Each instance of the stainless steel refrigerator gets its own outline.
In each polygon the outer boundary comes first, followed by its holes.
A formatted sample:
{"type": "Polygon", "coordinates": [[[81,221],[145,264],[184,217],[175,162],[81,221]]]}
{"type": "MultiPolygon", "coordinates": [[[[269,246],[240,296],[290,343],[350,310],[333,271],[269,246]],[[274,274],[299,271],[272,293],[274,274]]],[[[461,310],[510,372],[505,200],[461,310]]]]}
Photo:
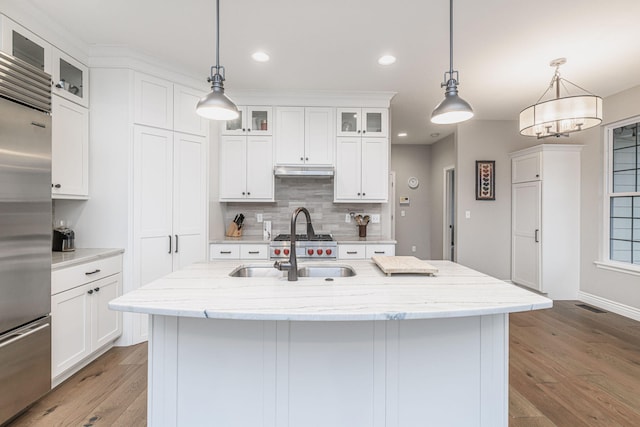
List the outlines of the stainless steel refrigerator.
{"type": "Polygon", "coordinates": [[[52,211],[51,204],[51,81],[49,75],[22,61],[0,52],[0,424],[13,417],[48,391],[51,386],[51,345],[50,316],[52,211]]]}

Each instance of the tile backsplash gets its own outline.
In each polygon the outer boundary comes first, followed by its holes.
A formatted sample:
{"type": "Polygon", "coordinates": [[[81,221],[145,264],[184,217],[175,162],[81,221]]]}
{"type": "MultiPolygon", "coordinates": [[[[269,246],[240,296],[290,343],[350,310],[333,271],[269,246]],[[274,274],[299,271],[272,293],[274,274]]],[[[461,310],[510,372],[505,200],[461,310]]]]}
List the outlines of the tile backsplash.
{"type": "MultiPolygon", "coordinates": [[[[349,223],[345,223],[345,214],[352,212],[366,214],[381,214],[383,205],[376,203],[333,203],[333,179],[303,178],[291,178],[281,179],[277,178],[275,184],[275,196],[276,202],[266,203],[227,203],[224,214],[225,224],[228,225],[238,213],[243,213],[245,217],[242,236],[251,238],[262,239],[262,224],[257,222],[256,215],[263,214],[263,220],[272,222],[272,238],[281,233],[289,233],[291,216],[295,209],[302,206],[309,210],[314,230],[318,233],[330,233],[344,237],[358,237],[358,228],[354,219],[349,223]]],[[[367,237],[386,237],[381,235],[381,223],[374,224],[370,222],[367,228],[367,237]]],[[[302,213],[297,220],[297,233],[306,233],[306,222],[302,213]]]]}

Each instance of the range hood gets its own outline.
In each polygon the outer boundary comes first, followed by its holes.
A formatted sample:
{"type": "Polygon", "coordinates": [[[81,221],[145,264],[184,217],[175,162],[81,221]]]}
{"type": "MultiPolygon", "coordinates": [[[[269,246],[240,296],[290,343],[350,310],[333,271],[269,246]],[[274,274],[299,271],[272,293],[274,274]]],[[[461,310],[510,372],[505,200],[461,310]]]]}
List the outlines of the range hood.
{"type": "Polygon", "coordinates": [[[291,178],[299,177],[318,178],[330,178],[334,176],[334,170],[333,166],[274,166],[274,173],[275,177],[284,178],[290,177],[291,178]]]}

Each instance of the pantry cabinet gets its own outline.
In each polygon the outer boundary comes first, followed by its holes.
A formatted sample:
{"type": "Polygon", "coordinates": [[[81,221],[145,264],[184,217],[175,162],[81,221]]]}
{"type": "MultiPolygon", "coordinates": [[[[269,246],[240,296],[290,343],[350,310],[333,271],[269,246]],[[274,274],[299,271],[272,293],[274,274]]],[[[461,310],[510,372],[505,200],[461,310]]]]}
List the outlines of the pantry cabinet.
{"type": "Polygon", "coordinates": [[[388,178],[389,156],[389,146],[387,138],[370,138],[350,137],[348,138],[337,138],[336,165],[336,176],[334,180],[334,202],[388,202],[388,178]]]}
{"type": "Polygon", "coordinates": [[[200,99],[207,94],[201,91],[191,88],[175,84],[174,87],[174,130],[180,132],[204,136],[208,136],[210,121],[201,117],[194,112],[200,99]]]}
{"type": "Polygon", "coordinates": [[[206,208],[205,204],[206,187],[204,183],[206,163],[205,137],[140,126],[134,126],[134,185],[133,190],[135,206],[134,215],[134,236],[135,256],[142,262],[137,268],[141,283],[147,283],[185,266],[204,259],[206,245],[204,227],[206,208]]]}
{"type": "Polygon", "coordinates": [[[580,272],[579,256],[580,252],[580,151],[583,146],[560,144],[544,144],[511,153],[512,169],[512,253],[511,279],[514,283],[525,286],[546,294],[552,299],[578,299],[580,272]]]}
{"type": "Polygon", "coordinates": [[[279,165],[333,165],[333,148],[335,144],[334,119],[334,109],[322,107],[276,107],[275,157],[275,163],[279,165]]]}
{"type": "Polygon", "coordinates": [[[89,195],[89,114],[87,109],[79,105],[57,95],[52,95],[52,196],[55,200],[59,198],[70,199],[87,199],[89,195]]]}
{"type": "Polygon", "coordinates": [[[114,342],[122,333],[122,313],[110,310],[108,306],[108,302],[122,294],[122,255],[115,256],[58,270],[52,272],[52,290],[51,305],[52,327],[52,375],[54,386],[58,384],[95,358],[104,347],[114,342]]]}
{"type": "Polygon", "coordinates": [[[272,136],[223,136],[220,141],[220,154],[219,175],[220,179],[219,196],[219,201],[274,201],[273,148],[272,136]]]}

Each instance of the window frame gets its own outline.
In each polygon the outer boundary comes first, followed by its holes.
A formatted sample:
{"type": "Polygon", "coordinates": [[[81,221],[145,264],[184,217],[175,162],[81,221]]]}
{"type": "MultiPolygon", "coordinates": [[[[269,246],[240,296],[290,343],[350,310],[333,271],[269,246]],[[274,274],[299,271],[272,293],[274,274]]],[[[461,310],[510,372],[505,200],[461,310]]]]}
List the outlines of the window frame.
{"type": "Polygon", "coordinates": [[[604,158],[604,169],[603,173],[604,177],[603,200],[603,216],[601,261],[596,261],[595,264],[600,268],[636,275],[640,275],[640,265],[629,262],[619,261],[611,259],[611,205],[613,197],[640,197],[640,189],[635,192],[623,192],[613,193],[613,131],[618,128],[634,124],[640,124],[640,116],[635,116],[630,118],[612,123],[604,126],[603,144],[604,158]]]}

